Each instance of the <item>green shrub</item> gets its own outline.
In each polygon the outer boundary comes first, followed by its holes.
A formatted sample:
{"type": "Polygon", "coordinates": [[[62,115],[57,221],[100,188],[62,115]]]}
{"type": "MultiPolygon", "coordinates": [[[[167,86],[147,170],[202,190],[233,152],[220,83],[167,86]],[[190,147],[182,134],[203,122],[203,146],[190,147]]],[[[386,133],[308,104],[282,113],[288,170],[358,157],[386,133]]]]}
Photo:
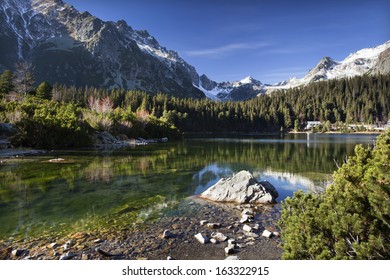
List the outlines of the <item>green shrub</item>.
{"type": "Polygon", "coordinates": [[[333,174],[334,181],[323,194],[317,195],[298,192],[291,198],[285,199],[280,224],[282,230],[283,242],[282,246],[284,250],[283,259],[390,259],[390,130],[389,130],[378,137],[375,149],[366,149],[359,145],[355,149],[355,156],[350,157],[346,163],[333,174]]]}
{"type": "Polygon", "coordinates": [[[31,103],[24,108],[28,114],[24,117],[16,124],[19,132],[17,136],[12,141],[14,145],[18,145],[31,147],[51,149],[56,148],[79,147],[91,145],[91,140],[89,134],[89,127],[79,119],[80,109],[73,104],[60,104],[54,101],[41,101],[41,103],[31,103]]]}

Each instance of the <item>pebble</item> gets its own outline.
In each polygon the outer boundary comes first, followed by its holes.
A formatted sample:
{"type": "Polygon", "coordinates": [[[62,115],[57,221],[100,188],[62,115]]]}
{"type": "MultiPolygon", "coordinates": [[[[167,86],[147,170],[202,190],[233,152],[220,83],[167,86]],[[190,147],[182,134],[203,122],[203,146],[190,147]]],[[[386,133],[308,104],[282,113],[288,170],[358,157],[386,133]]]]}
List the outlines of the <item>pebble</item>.
{"type": "Polygon", "coordinates": [[[233,245],[234,246],[237,242],[233,239],[229,239],[228,242],[229,245],[233,245]]]}
{"type": "Polygon", "coordinates": [[[213,233],[212,232],[211,237],[214,239],[218,241],[223,242],[227,240],[229,238],[222,233],[220,232],[216,232],[218,233],[213,233]]]}
{"type": "Polygon", "coordinates": [[[240,219],[239,223],[240,222],[241,224],[249,222],[249,220],[250,220],[248,215],[243,215],[244,216],[240,219]]]}
{"type": "Polygon", "coordinates": [[[243,230],[247,232],[251,232],[252,231],[252,227],[248,226],[249,225],[244,225],[243,228],[243,230]]]}
{"type": "Polygon", "coordinates": [[[72,252],[69,252],[60,256],[59,260],[68,260],[74,257],[76,255],[72,252]]]}
{"type": "Polygon", "coordinates": [[[98,244],[104,242],[104,241],[100,239],[96,239],[92,241],[96,244],[98,244]]]}
{"type": "Polygon", "coordinates": [[[193,236],[200,242],[200,243],[205,244],[209,242],[210,241],[209,238],[201,233],[199,233],[193,236]]]}
{"type": "Polygon", "coordinates": [[[169,230],[165,230],[162,235],[162,238],[165,239],[172,237],[172,234],[169,230]]]}
{"type": "Polygon", "coordinates": [[[262,234],[263,237],[271,238],[272,236],[272,232],[268,231],[269,230],[264,230],[262,234]]]}
{"type": "Polygon", "coordinates": [[[207,227],[213,229],[220,228],[221,226],[221,224],[219,223],[207,223],[207,227]]]}
{"type": "Polygon", "coordinates": [[[200,226],[201,224],[202,226],[208,223],[208,220],[201,220],[200,222],[200,226]]]}
{"type": "Polygon", "coordinates": [[[233,254],[235,251],[233,247],[229,246],[224,249],[226,254],[233,254]]]}
{"type": "Polygon", "coordinates": [[[247,246],[251,246],[255,245],[255,242],[251,241],[246,243],[247,246]]]}
{"type": "Polygon", "coordinates": [[[54,249],[58,248],[60,246],[58,244],[54,242],[55,243],[51,243],[49,246],[49,248],[54,249]]]}
{"type": "Polygon", "coordinates": [[[276,237],[280,237],[280,233],[275,231],[275,232],[272,233],[272,235],[276,237]]]}
{"type": "Polygon", "coordinates": [[[22,254],[26,252],[24,249],[16,249],[14,250],[10,253],[14,256],[18,257],[22,255],[22,254]]]}
{"type": "Polygon", "coordinates": [[[244,232],[245,235],[249,237],[257,238],[260,236],[258,234],[251,232],[244,232]]]}
{"type": "Polygon", "coordinates": [[[254,224],[252,228],[255,230],[259,230],[260,226],[259,224],[255,224],[255,226],[254,224]]]}
{"type": "Polygon", "coordinates": [[[218,240],[214,239],[216,238],[211,238],[210,241],[210,243],[217,244],[219,243],[218,240]]]}

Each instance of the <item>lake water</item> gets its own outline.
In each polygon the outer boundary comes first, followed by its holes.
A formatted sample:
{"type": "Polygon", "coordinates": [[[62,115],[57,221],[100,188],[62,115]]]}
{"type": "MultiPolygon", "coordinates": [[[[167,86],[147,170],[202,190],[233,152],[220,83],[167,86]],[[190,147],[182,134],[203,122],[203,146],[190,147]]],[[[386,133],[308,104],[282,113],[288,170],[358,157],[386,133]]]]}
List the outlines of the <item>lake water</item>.
{"type": "Polygon", "coordinates": [[[4,160],[0,165],[0,239],[6,239],[10,237],[30,237],[46,233],[72,230],[104,228],[116,223],[127,223],[153,218],[157,219],[161,213],[174,212],[178,204],[187,197],[201,193],[220,179],[242,170],[249,170],[260,180],[269,180],[280,193],[279,202],[299,189],[306,191],[316,191],[327,183],[336,168],[335,161],[341,163],[347,155],[352,155],[356,144],[373,145],[376,135],[347,135],[299,134],[278,137],[230,139],[226,138],[210,139],[195,139],[176,142],[144,146],[114,151],[64,151],[38,156],[4,160]],[[61,162],[48,162],[58,156],[66,160],[61,162]]]}

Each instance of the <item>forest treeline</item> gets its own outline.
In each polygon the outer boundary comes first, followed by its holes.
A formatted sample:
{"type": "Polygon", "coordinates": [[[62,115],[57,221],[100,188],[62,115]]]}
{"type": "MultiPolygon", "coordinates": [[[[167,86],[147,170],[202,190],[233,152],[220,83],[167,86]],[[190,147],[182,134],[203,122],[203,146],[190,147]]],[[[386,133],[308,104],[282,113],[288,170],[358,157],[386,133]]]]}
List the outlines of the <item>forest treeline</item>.
{"type": "Polygon", "coordinates": [[[209,132],[213,133],[226,132],[263,132],[279,130],[281,127],[285,129],[302,129],[308,121],[320,121],[324,123],[328,121],[332,124],[339,123],[354,123],[379,124],[387,122],[390,118],[390,75],[383,75],[373,76],[365,75],[352,78],[312,83],[304,87],[278,91],[249,100],[237,102],[232,101],[224,102],[218,102],[207,99],[182,99],[159,93],[152,96],[140,91],[126,91],[115,89],[111,91],[91,88],[80,89],[55,86],[53,98],[61,102],[74,102],[82,106],[86,106],[89,97],[101,98],[109,95],[115,107],[130,108],[134,113],[141,107],[157,118],[162,118],[173,124],[182,132],[209,132]]]}
{"type": "Polygon", "coordinates": [[[218,102],[207,99],[186,99],[174,97],[161,93],[152,95],[139,91],[127,91],[122,89],[80,88],[57,85],[52,86],[47,82],[42,82],[37,86],[27,65],[22,65],[16,74],[6,70],[0,76],[0,122],[14,123],[18,130],[18,135],[14,139],[14,144],[28,146],[50,148],[88,146],[91,142],[90,136],[95,131],[108,131],[114,135],[131,138],[140,137],[155,138],[159,137],[178,138],[183,133],[252,133],[273,132],[283,130],[302,130],[308,121],[318,120],[326,124],[324,128],[329,129],[329,124],[337,124],[340,128],[350,123],[385,124],[390,118],[390,75],[362,76],[352,78],[311,83],[307,86],[278,91],[245,101],[218,102]]]}

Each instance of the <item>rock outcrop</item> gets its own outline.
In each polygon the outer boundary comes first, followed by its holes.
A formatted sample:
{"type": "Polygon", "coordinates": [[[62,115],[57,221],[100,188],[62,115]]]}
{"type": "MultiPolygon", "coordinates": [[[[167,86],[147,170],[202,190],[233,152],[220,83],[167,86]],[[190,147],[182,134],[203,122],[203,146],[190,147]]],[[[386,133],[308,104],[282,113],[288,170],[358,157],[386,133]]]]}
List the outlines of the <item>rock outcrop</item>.
{"type": "Polygon", "coordinates": [[[241,171],[230,178],[223,178],[200,195],[201,198],[219,202],[231,202],[243,204],[246,203],[256,204],[275,203],[275,199],[278,197],[278,193],[273,185],[267,181],[258,182],[248,171],[241,171]]]}

